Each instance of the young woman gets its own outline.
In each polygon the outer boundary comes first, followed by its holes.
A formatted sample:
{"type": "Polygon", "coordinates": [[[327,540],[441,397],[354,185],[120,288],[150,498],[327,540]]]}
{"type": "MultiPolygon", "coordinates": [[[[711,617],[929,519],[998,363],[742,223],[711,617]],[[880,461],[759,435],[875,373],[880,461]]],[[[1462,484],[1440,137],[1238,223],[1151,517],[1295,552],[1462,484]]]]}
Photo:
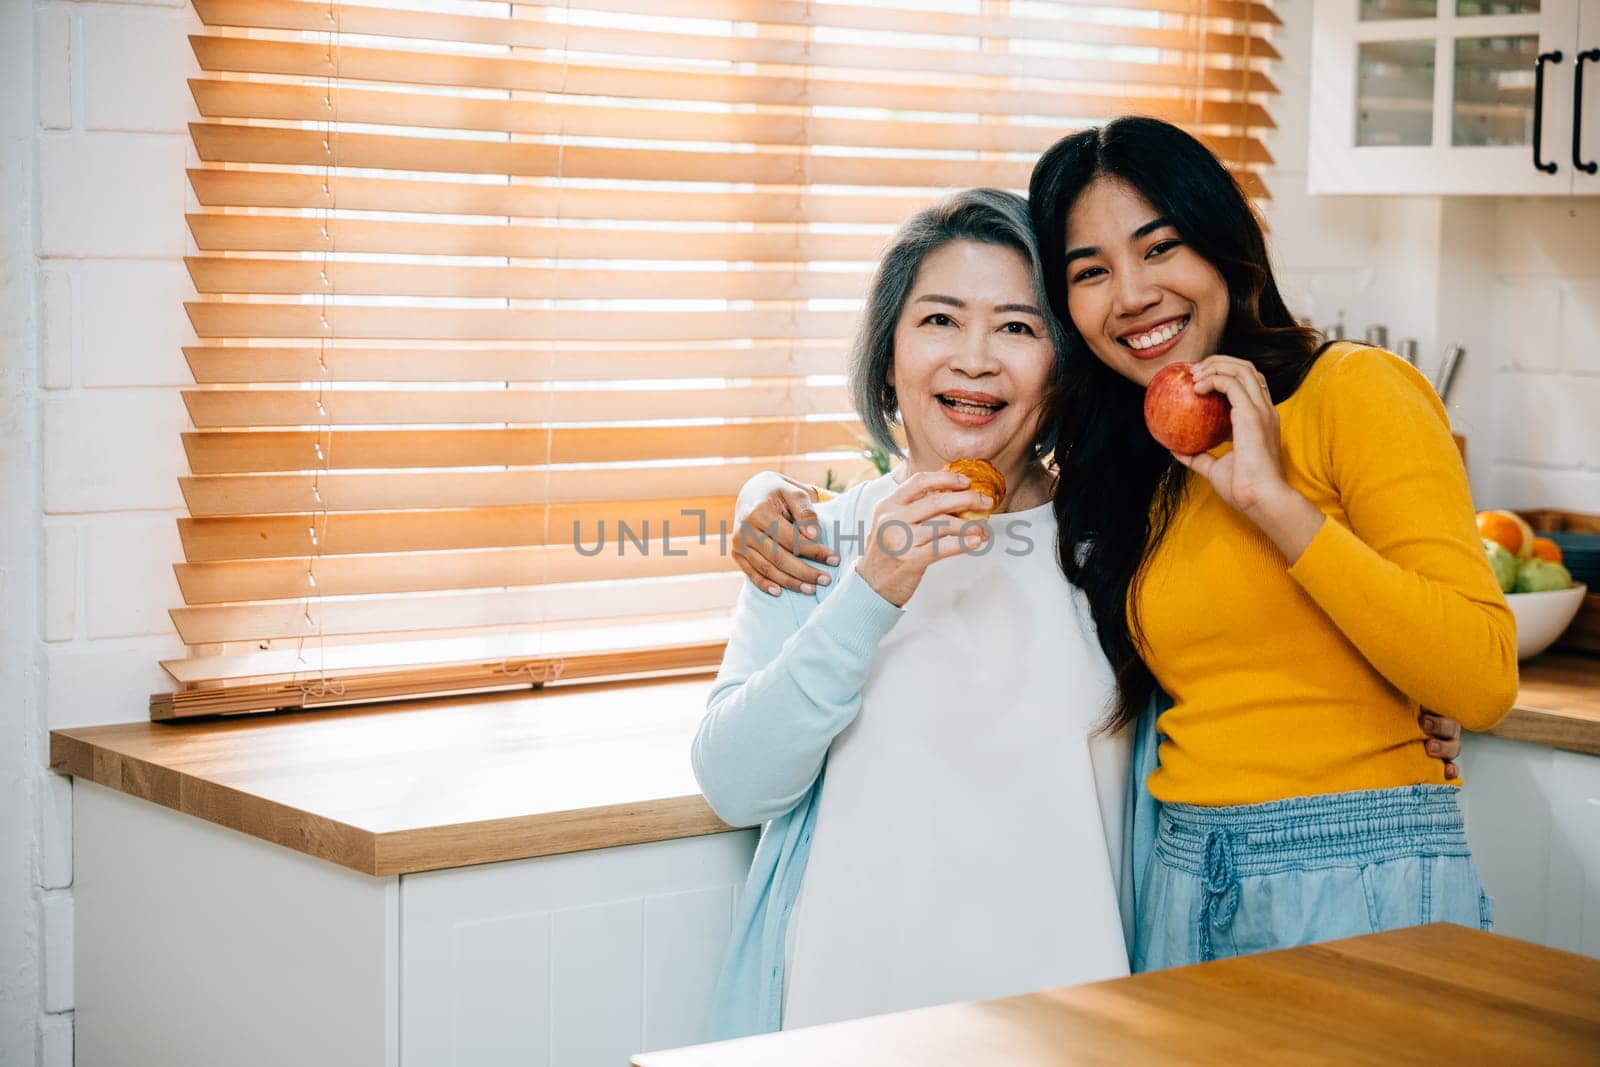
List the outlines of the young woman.
{"type": "Polygon", "coordinates": [[[949,1002],[987,998],[1128,973],[1120,888],[1130,761],[1127,734],[1095,730],[1113,690],[1110,672],[1090,632],[1086,605],[1056,567],[1044,405],[1062,370],[1023,199],[1010,193],[973,189],[914,217],[898,233],[874,277],[852,358],[852,389],[860,417],[882,445],[897,452],[890,421],[902,424],[909,453],[901,469],[822,504],[816,514],[822,538],[843,560],[842,577],[817,596],[769,596],[747,586],[739,603],[728,648],[691,755],[710,806],[731,825],[764,824],[717,993],[712,1032],[720,1038],[949,1002]],[[994,506],[944,464],[973,457],[992,461],[1010,488],[988,526],[963,529],[959,514],[994,506]]]}
{"type": "Polygon", "coordinates": [[[1162,809],[1154,861],[1142,890],[1134,966],[1150,969],[1440,920],[1489,926],[1489,907],[1470,856],[1454,789],[1415,743],[1419,705],[1476,729],[1490,728],[1512,705],[1518,688],[1513,620],[1481,553],[1466,477],[1440,400],[1414,368],[1388,353],[1354,344],[1324,345],[1293,321],[1273,281],[1260,228],[1246,200],[1221,164],[1190,135],[1157,120],[1126,118],[1062,139],[1036,164],[1029,196],[1052,308],[1068,327],[1067,368],[1057,412],[1059,480],[1055,497],[1061,568],[1090,603],[1099,640],[1119,683],[1114,724],[1133,722],[1158,684],[1174,701],[1160,720],[1160,767],[1148,782],[1162,809]],[[1143,389],[1160,369],[1193,361],[1196,394],[1221,393],[1231,404],[1232,442],[1196,456],[1169,453],[1151,439],[1142,421],[1143,389]],[[1280,741],[1289,723],[1318,746],[1291,752],[1280,741]]]}

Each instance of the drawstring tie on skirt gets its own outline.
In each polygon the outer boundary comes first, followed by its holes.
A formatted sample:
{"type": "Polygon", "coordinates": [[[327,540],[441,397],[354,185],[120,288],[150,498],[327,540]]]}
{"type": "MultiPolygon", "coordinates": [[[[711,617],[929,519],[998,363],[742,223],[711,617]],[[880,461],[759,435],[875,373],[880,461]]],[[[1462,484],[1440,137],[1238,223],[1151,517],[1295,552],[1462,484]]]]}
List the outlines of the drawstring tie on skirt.
{"type": "Polygon", "coordinates": [[[1238,909],[1240,893],[1237,875],[1233,859],[1233,836],[1228,830],[1212,829],[1206,833],[1204,844],[1203,895],[1198,917],[1199,957],[1202,962],[1215,960],[1215,954],[1212,942],[1212,927],[1225,928],[1231,924],[1238,909]]]}

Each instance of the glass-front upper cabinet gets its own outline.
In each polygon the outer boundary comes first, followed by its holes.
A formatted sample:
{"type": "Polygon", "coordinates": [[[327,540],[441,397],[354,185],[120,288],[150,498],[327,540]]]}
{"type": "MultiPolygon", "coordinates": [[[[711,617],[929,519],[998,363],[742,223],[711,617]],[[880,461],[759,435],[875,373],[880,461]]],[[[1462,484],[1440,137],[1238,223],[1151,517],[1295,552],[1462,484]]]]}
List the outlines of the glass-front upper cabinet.
{"type": "Polygon", "coordinates": [[[1570,158],[1562,162],[1571,162],[1574,194],[1591,196],[1600,195],[1600,0],[1579,0],[1579,23],[1572,56],[1573,106],[1570,158]]]}
{"type": "Polygon", "coordinates": [[[1600,48],[1600,0],[1316,0],[1312,57],[1309,187],[1313,193],[1415,194],[1569,194],[1575,191],[1600,192],[1600,183],[1581,165],[1600,153],[1600,114],[1594,104],[1600,73],[1600,48]]]}

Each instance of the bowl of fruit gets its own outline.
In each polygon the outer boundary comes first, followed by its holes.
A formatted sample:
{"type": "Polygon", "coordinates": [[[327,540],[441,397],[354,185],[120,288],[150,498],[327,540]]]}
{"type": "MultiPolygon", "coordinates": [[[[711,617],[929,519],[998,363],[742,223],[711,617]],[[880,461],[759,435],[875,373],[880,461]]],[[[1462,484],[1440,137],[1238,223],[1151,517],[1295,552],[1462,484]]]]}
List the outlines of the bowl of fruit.
{"type": "Polygon", "coordinates": [[[1588,590],[1584,584],[1574,583],[1563,562],[1561,548],[1550,538],[1537,536],[1525,520],[1510,511],[1487,511],[1477,514],[1478,528],[1490,565],[1515,616],[1517,628],[1518,659],[1527,659],[1544,651],[1558,639],[1574,619],[1588,590]]]}

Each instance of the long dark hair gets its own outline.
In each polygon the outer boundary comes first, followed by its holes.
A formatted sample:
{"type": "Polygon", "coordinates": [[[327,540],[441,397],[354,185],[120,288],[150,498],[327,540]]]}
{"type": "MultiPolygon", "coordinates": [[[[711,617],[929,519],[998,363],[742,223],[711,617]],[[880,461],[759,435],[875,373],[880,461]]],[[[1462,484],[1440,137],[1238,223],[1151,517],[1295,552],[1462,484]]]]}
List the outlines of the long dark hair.
{"type": "Polygon", "coordinates": [[[1077,198],[1097,177],[1112,177],[1136,189],[1226,281],[1230,307],[1219,350],[1249,361],[1266,377],[1275,404],[1294,393],[1318,355],[1318,335],[1294,322],[1272,275],[1262,230],[1239,185],[1209,150],[1178,127],[1149,118],[1127,117],[1062,138],[1043,155],[1031,173],[1029,210],[1039,242],[1048,303],[1063,325],[1067,348],[1062,383],[1053,393],[1049,416],[1056,430],[1059,476],[1054,498],[1060,563],[1067,578],[1086,593],[1102,647],[1115,673],[1119,692],[1106,724],[1113,729],[1136,720],[1155,689],[1155,678],[1138,653],[1143,641],[1135,598],[1145,563],[1155,552],[1182,500],[1185,469],[1149,436],[1142,419],[1143,389],[1101,363],[1072,323],[1067,305],[1066,220],[1077,198]]]}

